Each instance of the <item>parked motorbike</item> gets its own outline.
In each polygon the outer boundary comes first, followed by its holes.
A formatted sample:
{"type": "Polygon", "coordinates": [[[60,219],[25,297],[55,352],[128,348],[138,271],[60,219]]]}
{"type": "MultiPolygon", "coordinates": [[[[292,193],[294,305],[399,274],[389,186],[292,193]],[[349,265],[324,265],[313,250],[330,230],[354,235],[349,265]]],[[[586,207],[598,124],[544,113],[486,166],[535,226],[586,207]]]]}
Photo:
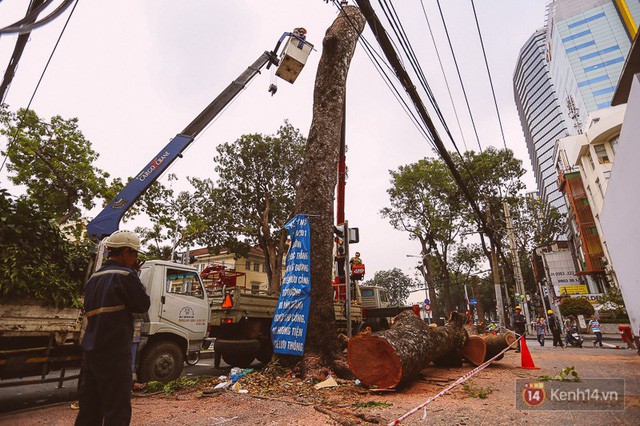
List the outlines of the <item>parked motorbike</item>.
{"type": "Polygon", "coordinates": [[[568,332],[568,342],[571,346],[575,347],[579,347],[582,348],[584,340],[585,339],[581,336],[579,334],[576,327],[574,327],[569,331],[568,332]]]}

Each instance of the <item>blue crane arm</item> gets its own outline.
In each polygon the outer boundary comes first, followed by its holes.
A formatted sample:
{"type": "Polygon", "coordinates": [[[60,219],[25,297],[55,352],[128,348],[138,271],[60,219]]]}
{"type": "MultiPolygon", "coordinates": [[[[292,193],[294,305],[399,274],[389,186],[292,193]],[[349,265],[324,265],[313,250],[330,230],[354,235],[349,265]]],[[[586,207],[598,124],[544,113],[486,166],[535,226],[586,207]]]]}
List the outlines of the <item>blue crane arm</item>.
{"type": "Polygon", "coordinates": [[[124,188],[96,217],[87,224],[87,232],[93,239],[98,241],[118,230],[120,221],[124,215],[129,209],[141,196],[181,154],[193,141],[200,132],[233,100],[260,71],[266,64],[268,69],[272,64],[279,64],[276,54],[277,49],[271,52],[266,51],[235,80],[231,83],[180,133],[169,142],[124,188]]]}

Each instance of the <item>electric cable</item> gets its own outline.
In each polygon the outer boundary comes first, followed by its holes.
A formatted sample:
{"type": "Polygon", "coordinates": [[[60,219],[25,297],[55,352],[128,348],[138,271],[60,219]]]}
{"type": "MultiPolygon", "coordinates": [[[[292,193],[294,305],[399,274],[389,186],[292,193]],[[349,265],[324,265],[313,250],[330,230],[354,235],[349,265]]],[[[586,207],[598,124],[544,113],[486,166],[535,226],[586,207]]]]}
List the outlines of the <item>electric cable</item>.
{"type": "Polygon", "coordinates": [[[468,149],[464,135],[455,103],[453,99],[450,87],[446,73],[444,69],[443,64],[435,39],[430,22],[427,15],[423,0],[420,0],[423,12],[435,51],[448,93],[456,120],[465,150],[466,152],[468,149]]]}
{"type": "Polygon", "coordinates": [[[0,29],[0,35],[5,34],[22,34],[30,32],[35,29],[45,25],[53,20],[63,13],[75,0],[66,0],[49,14],[40,20],[32,23],[26,23],[31,19],[35,17],[54,0],[47,0],[45,3],[23,18],[21,20],[17,21],[9,26],[0,29]]]}
{"type": "Polygon", "coordinates": [[[33,101],[51,61],[72,16],[78,4],[79,0],[74,0],[76,1],[66,21],[56,42],[44,68],[42,72],[35,88],[24,112],[16,126],[16,129],[7,147],[7,151],[0,166],[0,172],[2,172],[9,154],[9,150],[12,144],[14,143],[18,133],[33,101]]]}
{"type": "MultiPolygon", "coordinates": [[[[428,142],[429,142],[433,149],[437,151],[436,147],[430,134],[408,105],[406,100],[403,98],[401,93],[387,73],[382,65],[393,72],[392,68],[390,66],[372,46],[362,34],[360,34],[359,41],[368,57],[383,80],[396,99],[401,105],[403,109],[414,125],[428,142]],[[380,60],[376,59],[376,56],[381,59],[380,60]]],[[[354,24],[349,18],[348,15],[345,14],[346,19],[353,29],[357,29],[354,24]]],[[[337,0],[333,0],[334,5],[342,12],[342,6],[337,0]]]]}
{"type": "Polygon", "coordinates": [[[500,113],[497,102],[495,91],[491,74],[488,62],[484,44],[480,28],[474,3],[474,0],[471,0],[471,4],[473,11],[474,17],[479,38],[481,46],[486,69],[490,85],[499,125],[503,142],[504,148],[507,149],[507,145],[500,113]]]}
{"type": "Polygon", "coordinates": [[[445,32],[450,49],[454,62],[458,77],[460,82],[464,97],[470,117],[472,125],[476,138],[479,148],[480,152],[482,152],[482,148],[476,126],[470,106],[468,98],[464,84],[461,75],[457,60],[446,23],[440,3],[440,0],[436,0],[436,1],[440,14],[443,24],[445,32]]]}

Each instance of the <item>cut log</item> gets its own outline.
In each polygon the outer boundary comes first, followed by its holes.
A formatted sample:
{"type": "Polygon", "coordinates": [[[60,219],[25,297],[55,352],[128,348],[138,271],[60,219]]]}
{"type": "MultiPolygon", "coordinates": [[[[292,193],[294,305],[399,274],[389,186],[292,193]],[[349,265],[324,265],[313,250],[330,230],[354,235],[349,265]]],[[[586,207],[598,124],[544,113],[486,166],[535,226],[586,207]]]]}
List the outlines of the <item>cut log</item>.
{"type": "MultiPolygon", "coordinates": [[[[512,344],[516,342],[516,338],[514,334],[510,332],[495,334],[486,334],[481,336],[484,340],[486,344],[486,352],[485,361],[493,357],[512,344]]],[[[503,358],[503,356],[496,359],[499,360],[503,358]]]]}
{"type": "Polygon", "coordinates": [[[456,312],[452,312],[448,325],[443,327],[430,327],[411,311],[404,311],[395,318],[391,329],[370,334],[358,334],[348,341],[347,358],[349,367],[354,374],[365,386],[386,389],[391,389],[407,383],[416,377],[420,371],[427,367],[432,361],[436,360],[465,346],[468,339],[468,333],[462,328],[467,316],[456,312]]]}
{"type": "Polygon", "coordinates": [[[476,335],[471,335],[468,342],[461,350],[462,355],[470,362],[474,365],[477,366],[485,362],[486,358],[487,346],[485,340],[482,336],[476,335]]]}

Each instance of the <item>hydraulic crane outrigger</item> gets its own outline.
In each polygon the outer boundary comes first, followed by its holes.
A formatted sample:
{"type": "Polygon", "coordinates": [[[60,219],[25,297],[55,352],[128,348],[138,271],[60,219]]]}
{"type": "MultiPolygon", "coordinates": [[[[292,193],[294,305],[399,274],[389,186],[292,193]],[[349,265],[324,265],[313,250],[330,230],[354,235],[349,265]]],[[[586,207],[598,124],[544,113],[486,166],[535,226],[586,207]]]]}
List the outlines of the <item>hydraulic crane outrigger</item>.
{"type": "MultiPolygon", "coordinates": [[[[293,30],[294,33],[284,32],[272,51],[266,51],[235,80],[224,89],[184,130],[175,136],[124,188],[87,226],[87,232],[94,239],[98,241],[118,230],[120,221],[128,210],[149,187],[182,153],[194,140],[199,133],[233,100],[260,71],[266,64],[268,70],[271,65],[280,65],[276,73],[281,78],[293,83],[302,69],[313,45],[305,41],[303,32],[293,30]],[[288,38],[280,59],[276,55],[284,39],[288,38]]],[[[274,88],[270,88],[271,93],[275,92],[274,88]]]]}

